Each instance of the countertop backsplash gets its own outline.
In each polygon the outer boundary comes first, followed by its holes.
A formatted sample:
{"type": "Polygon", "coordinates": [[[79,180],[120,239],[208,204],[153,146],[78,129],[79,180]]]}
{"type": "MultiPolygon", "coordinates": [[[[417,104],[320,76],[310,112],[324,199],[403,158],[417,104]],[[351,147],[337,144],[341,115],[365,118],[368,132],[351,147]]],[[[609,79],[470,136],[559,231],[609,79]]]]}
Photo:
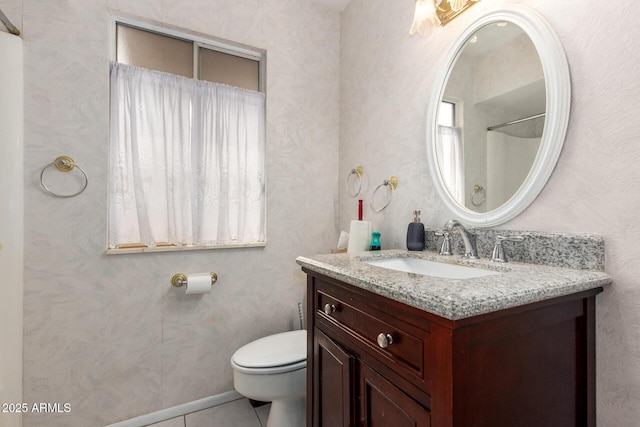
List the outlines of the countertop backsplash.
{"type": "MultiPolygon", "coordinates": [[[[502,230],[478,228],[472,231],[477,235],[477,245],[478,253],[481,258],[490,258],[495,244],[496,237],[500,235],[505,236],[521,235],[526,238],[521,242],[506,241],[502,243],[508,261],[578,269],[597,270],[604,271],[605,265],[604,239],[599,235],[583,233],[559,233],[528,231],[502,230]]],[[[425,232],[426,250],[439,251],[443,237],[434,235],[435,229],[427,229],[425,232]]],[[[451,243],[453,254],[464,254],[464,246],[462,240],[457,232],[451,232],[451,243]]]]}

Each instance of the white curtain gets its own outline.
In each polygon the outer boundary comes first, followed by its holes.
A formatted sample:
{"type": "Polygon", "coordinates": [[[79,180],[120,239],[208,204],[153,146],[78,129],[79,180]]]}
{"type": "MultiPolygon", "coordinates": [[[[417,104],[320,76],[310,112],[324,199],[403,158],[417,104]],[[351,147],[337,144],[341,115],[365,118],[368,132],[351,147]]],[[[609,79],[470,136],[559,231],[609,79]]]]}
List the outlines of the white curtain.
{"type": "Polygon", "coordinates": [[[439,137],[436,145],[438,161],[440,168],[441,174],[451,196],[462,205],[465,205],[464,194],[465,185],[464,180],[464,167],[463,152],[460,134],[460,129],[455,127],[439,126],[438,129],[439,137]]]}
{"type": "Polygon", "coordinates": [[[248,244],[265,241],[264,206],[264,132],[265,94],[243,89],[120,64],[111,63],[110,193],[109,246],[113,248],[123,244],[141,244],[152,247],[161,241],[176,245],[248,244]]]}

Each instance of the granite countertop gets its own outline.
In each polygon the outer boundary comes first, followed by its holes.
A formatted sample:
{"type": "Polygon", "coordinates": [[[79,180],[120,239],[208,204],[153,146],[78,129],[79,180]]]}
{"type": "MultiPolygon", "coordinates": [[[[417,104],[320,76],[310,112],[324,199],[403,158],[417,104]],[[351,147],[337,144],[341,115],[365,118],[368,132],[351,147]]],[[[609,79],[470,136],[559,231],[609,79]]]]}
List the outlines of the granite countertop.
{"type": "Polygon", "coordinates": [[[374,252],[328,254],[297,258],[296,262],[302,267],[406,304],[450,320],[456,320],[597,288],[611,284],[611,277],[602,271],[566,268],[511,262],[502,264],[492,263],[487,259],[465,260],[458,255],[446,257],[430,251],[414,252],[403,250],[383,250],[374,252]],[[367,264],[363,261],[401,256],[419,258],[499,271],[503,274],[467,279],[448,279],[398,271],[367,264]]]}

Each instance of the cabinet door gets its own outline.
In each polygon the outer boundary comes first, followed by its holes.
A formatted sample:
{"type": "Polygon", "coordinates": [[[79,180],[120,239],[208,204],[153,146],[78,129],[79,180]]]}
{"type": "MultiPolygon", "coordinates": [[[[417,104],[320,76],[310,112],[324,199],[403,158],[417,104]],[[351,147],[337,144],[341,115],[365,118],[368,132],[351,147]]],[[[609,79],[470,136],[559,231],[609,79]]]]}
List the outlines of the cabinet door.
{"type": "Polygon", "coordinates": [[[350,427],[355,425],[354,408],[354,357],[341,348],[333,341],[315,327],[314,334],[314,359],[313,370],[314,385],[313,396],[313,427],[350,427]]]}
{"type": "Polygon", "coordinates": [[[359,363],[360,401],[360,426],[365,427],[430,427],[430,412],[397,388],[364,363],[359,363]]]}

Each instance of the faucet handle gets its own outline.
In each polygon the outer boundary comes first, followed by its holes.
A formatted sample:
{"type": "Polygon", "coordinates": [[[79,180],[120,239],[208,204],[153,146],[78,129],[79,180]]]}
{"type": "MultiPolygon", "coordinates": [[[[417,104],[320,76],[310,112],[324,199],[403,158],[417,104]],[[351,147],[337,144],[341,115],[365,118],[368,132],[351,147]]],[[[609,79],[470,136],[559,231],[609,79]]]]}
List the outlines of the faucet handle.
{"type": "Polygon", "coordinates": [[[453,255],[451,249],[450,236],[450,232],[448,231],[434,231],[434,235],[438,236],[442,236],[444,237],[441,248],[439,252],[440,255],[449,256],[453,255]]]}
{"type": "Polygon", "coordinates": [[[499,262],[504,263],[508,262],[501,242],[505,241],[522,242],[525,238],[525,236],[521,235],[506,236],[498,235],[496,238],[495,245],[492,253],[491,262],[499,262]]]}

